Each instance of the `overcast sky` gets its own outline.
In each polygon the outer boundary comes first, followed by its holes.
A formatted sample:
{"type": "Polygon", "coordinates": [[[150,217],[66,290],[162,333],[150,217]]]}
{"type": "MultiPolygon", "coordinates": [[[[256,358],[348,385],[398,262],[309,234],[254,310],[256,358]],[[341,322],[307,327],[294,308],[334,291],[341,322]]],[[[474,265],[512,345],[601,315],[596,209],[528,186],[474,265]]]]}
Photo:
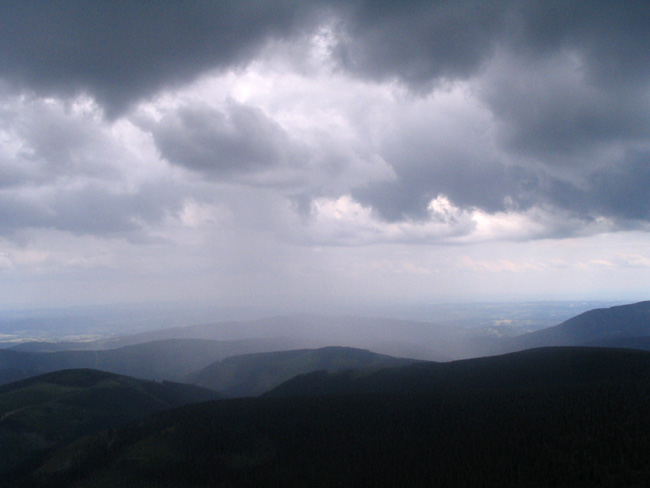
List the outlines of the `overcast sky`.
{"type": "Polygon", "coordinates": [[[336,306],[340,304],[549,299],[644,300],[650,285],[650,3],[646,1],[317,1],[133,2],[135,1],[0,2],[0,306],[7,308],[150,301],[206,301],[218,305],[336,306]]]}

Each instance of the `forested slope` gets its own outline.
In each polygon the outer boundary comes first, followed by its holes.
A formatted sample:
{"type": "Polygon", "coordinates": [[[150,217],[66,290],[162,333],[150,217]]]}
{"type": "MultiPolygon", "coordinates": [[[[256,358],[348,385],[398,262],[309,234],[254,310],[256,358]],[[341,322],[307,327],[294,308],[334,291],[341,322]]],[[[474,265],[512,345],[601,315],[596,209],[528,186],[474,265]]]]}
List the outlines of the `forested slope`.
{"type": "MultiPolygon", "coordinates": [[[[462,364],[459,387],[441,387],[438,373],[425,382],[421,372],[433,371],[418,365],[390,369],[392,377],[406,381],[414,370],[420,379],[403,387],[396,381],[381,389],[382,393],[365,393],[352,389],[346,394],[229,400],[199,404],[165,412],[145,420],[82,439],[50,453],[38,464],[10,473],[16,486],[227,487],[435,486],[530,487],[567,486],[575,487],[646,486],[650,483],[650,401],[649,354],[637,351],[577,350],[562,348],[498,357],[481,381],[470,380],[471,363],[462,364]],[[516,370],[524,369],[518,381],[511,382],[516,370]]],[[[483,368],[490,365],[489,359],[474,364],[483,368]]]]}

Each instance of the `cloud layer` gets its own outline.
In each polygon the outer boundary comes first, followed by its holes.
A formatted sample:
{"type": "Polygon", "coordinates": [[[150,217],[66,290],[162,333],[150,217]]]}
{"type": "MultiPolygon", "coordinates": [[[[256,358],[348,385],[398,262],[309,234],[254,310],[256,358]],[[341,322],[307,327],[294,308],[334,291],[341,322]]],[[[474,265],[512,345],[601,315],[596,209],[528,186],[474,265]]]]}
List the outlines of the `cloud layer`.
{"type": "MultiPolygon", "coordinates": [[[[119,275],[122,255],[146,264],[149,255],[166,263],[165,279],[172,279],[185,268],[223,291],[266,276],[256,293],[267,296],[284,279],[287,295],[316,282],[317,270],[342,287],[354,258],[364,270],[379,269],[360,256],[371,246],[400,254],[431,245],[483,254],[495,244],[543,246],[545,242],[565,243],[615,234],[632,235],[640,247],[624,252],[640,258],[624,261],[613,248],[592,262],[645,263],[650,215],[650,8],[646,2],[549,2],[518,0],[495,3],[478,1],[342,2],[335,1],[257,2],[6,2],[0,7],[0,267],[20,282],[21,273],[81,273],[80,268],[119,275]],[[337,255],[330,270],[316,263],[328,247],[337,255]],[[93,259],[93,245],[103,250],[93,259]]],[[[495,269],[484,255],[468,261],[457,253],[453,273],[495,269]]],[[[553,269],[552,249],[545,247],[549,260],[536,271],[553,269]]],[[[389,269],[431,269],[414,262],[389,269]]]]}

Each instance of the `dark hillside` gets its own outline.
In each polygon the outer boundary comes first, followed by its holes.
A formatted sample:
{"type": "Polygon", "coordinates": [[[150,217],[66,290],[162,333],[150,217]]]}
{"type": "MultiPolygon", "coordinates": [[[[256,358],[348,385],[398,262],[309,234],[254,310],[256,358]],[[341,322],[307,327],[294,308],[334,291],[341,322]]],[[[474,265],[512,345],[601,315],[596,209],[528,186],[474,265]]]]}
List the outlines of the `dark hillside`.
{"type": "Polygon", "coordinates": [[[388,368],[373,372],[351,371],[331,372],[320,371],[295,377],[266,394],[274,397],[283,396],[324,395],[358,393],[441,393],[460,390],[526,388],[541,385],[569,385],[608,381],[623,381],[650,380],[650,353],[644,351],[598,348],[559,348],[534,349],[496,356],[443,363],[423,362],[401,367],[388,368]]]}
{"type": "Polygon", "coordinates": [[[546,346],[573,346],[582,345],[599,341],[630,337],[650,337],[650,300],[638,303],[607,308],[591,310],[570,319],[556,326],[523,335],[512,339],[509,346],[512,349],[521,349],[546,346]]]}
{"type": "MultiPolygon", "coordinates": [[[[499,357],[481,381],[469,379],[476,370],[468,361],[457,371],[462,387],[430,390],[433,365],[416,365],[391,369],[394,379],[408,380],[416,370],[430,379],[406,387],[396,381],[382,393],[306,397],[245,399],[205,403],[166,412],[141,422],[88,437],[49,454],[37,468],[10,473],[17,486],[152,487],[329,487],[333,486],[448,487],[592,487],[647,486],[650,482],[650,387],[648,354],[624,351],[608,351],[599,359],[599,351],[560,349],[499,357]],[[394,392],[420,389],[421,393],[398,393],[394,392]],[[523,369],[519,378],[514,372],[523,369]]],[[[476,367],[491,366],[484,362],[476,367]]]]}
{"type": "Polygon", "coordinates": [[[5,469],[13,464],[57,443],[71,440],[84,435],[171,408],[192,403],[218,398],[217,393],[194,386],[171,383],[156,383],[94,370],[79,369],[55,372],[0,386],[0,449],[3,455],[0,459],[0,470],[5,469]]]}
{"type": "Polygon", "coordinates": [[[386,367],[410,364],[414,360],[395,358],[360,349],[340,347],[327,347],[325,348],[250,354],[231,357],[214,363],[194,374],[187,377],[187,382],[222,392],[232,397],[256,396],[269,390],[297,375],[319,370],[335,371],[348,369],[371,368],[375,369],[386,367]]]}
{"type": "Polygon", "coordinates": [[[89,368],[153,380],[164,379],[178,381],[190,373],[204,367],[217,360],[233,355],[277,349],[280,345],[272,340],[253,339],[230,341],[215,341],[195,339],[169,339],[105,350],[92,351],[88,350],[80,351],[30,352],[0,349],[0,381],[4,377],[10,381],[58,370],[81,368],[89,368]]]}
{"type": "Polygon", "coordinates": [[[584,344],[585,346],[594,347],[625,348],[630,349],[638,349],[648,351],[650,351],[650,336],[645,336],[643,337],[621,337],[601,339],[589,342],[584,344]]]}

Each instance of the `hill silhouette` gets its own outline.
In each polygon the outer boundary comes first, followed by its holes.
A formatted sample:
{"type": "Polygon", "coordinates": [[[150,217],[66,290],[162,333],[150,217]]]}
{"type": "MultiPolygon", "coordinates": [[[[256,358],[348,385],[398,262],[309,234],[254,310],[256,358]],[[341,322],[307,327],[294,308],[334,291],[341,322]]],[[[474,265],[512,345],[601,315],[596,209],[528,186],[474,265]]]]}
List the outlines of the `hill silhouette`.
{"type": "Polygon", "coordinates": [[[256,339],[249,339],[230,341],[214,341],[195,339],[169,339],[105,350],[60,351],[52,352],[32,352],[0,349],[0,384],[63,369],[90,368],[147,379],[179,381],[192,372],[202,368],[215,361],[232,355],[271,350],[285,346],[283,341],[256,339]]]}
{"type": "Polygon", "coordinates": [[[510,349],[522,349],[546,346],[575,346],[593,343],[599,341],[603,344],[613,340],[636,337],[650,337],[650,300],[637,303],[591,310],[570,319],[558,325],[516,337],[506,343],[510,349]]]}
{"type": "Polygon", "coordinates": [[[187,404],[220,398],[215,392],[194,386],[168,382],[158,383],[105,372],[86,369],[74,369],[54,372],[20,381],[0,387],[0,448],[3,454],[0,460],[0,471],[28,458],[35,453],[62,442],[72,440],[83,435],[147,416],[153,413],[187,404]]]}
{"type": "MultiPolygon", "coordinates": [[[[38,465],[8,473],[16,486],[152,487],[255,486],[353,486],[482,486],[486,487],[607,486],[646,486],[650,480],[650,416],[650,353],[626,350],[551,348],[482,359],[454,362],[446,370],[435,364],[417,364],[365,374],[343,373],[321,373],[327,377],[343,376],[349,378],[348,392],[313,396],[263,397],[202,403],[165,412],[135,423],[86,437],[48,453],[38,465]]],[[[317,380],[317,373],[303,376],[317,380]]]]}
{"type": "Polygon", "coordinates": [[[266,350],[311,349],[335,345],[366,349],[393,356],[400,356],[406,351],[413,351],[415,359],[438,360],[447,360],[461,355],[466,331],[460,327],[408,320],[349,316],[335,316],[311,314],[295,314],[247,321],[231,321],[170,328],[151,331],[99,341],[94,346],[98,348],[107,349],[160,340],[184,338],[227,341],[249,339],[265,339],[272,338],[276,341],[284,340],[284,347],[266,350]]]}
{"type": "Polygon", "coordinates": [[[421,362],[401,367],[386,368],[376,371],[343,371],[335,372],[319,371],[297,376],[265,394],[271,397],[317,395],[333,395],[353,393],[443,393],[462,390],[522,388],[538,385],[570,385],[594,382],[650,380],[650,352],[634,350],[578,347],[554,347],[533,349],[495,356],[456,361],[445,363],[421,362]]]}
{"type": "Polygon", "coordinates": [[[222,392],[231,397],[256,396],[269,390],[297,375],[319,370],[336,371],[348,369],[372,369],[409,364],[415,360],[395,358],[360,349],[341,347],[325,347],[327,348],[297,350],[250,354],[230,357],[214,363],[187,377],[187,382],[222,392]]]}

